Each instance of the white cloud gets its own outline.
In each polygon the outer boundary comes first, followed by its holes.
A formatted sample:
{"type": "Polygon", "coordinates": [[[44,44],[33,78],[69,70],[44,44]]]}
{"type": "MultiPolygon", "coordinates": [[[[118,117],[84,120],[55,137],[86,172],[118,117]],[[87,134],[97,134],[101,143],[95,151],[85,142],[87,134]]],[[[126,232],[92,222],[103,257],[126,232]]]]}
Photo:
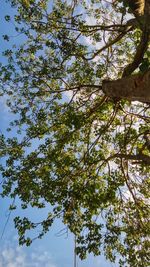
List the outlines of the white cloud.
{"type": "Polygon", "coordinates": [[[8,243],[1,249],[0,254],[0,267],[42,267],[40,266],[48,267],[57,267],[52,261],[52,259],[50,255],[47,251],[44,251],[37,249],[37,251],[34,251],[29,254],[23,250],[23,248],[16,246],[18,247],[13,247],[9,244],[8,243]]]}

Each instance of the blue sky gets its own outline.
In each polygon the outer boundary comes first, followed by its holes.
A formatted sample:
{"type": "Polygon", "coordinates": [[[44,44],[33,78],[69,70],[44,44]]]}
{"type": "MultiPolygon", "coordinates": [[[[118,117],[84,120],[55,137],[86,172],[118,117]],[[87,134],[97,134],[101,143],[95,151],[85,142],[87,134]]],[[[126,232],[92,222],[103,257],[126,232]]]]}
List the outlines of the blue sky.
{"type": "MultiPolygon", "coordinates": [[[[1,209],[0,214],[0,267],[64,267],[73,267],[73,262],[74,238],[69,232],[68,236],[64,235],[58,237],[57,234],[64,226],[60,221],[56,221],[56,222],[51,230],[42,240],[38,240],[34,241],[32,245],[28,248],[24,247],[19,247],[17,239],[17,233],[15,229],[14,230],[13,217],[16,215],[21,215],[22,211],[18,209],[18,210],[10,214],[10,218],[9,216],[8,207],[11,199],[0,199],[0,205],[1,209]]],[[[8,4],[3,3],[0,10],[0,34],[1,38],[0,45],[0,52],[9,47],[9,43],[3,41],[2,36],[4,34],[9,34],[13,35],[13,28],[10,24],[5,22],[4,18],[5,14],[12,14],[12,10],[8,4]]],[[[94,257],[90,256],[86,261],[81,261],[77,258],[77,267],[111,267],[116,265],[105,261],[103,257],[94,257]]],[[[9,113],[6,107],[4,99],[0,99],[0,133],[6,133],[5,129],[7,128],[10,120],[12,119],[13,115],[9,113]]],[[[26,213],[30,216],[34,216],[34,218],[39,218],[41,211],[38,214],[38,210],[33,210],[35,211],[29,209],[26,213]]],[[[11,38],[12,42],[21,42],[20,37],[11,38]]],[[[1,54],[1,62],[3,58],[1,54]]]]}

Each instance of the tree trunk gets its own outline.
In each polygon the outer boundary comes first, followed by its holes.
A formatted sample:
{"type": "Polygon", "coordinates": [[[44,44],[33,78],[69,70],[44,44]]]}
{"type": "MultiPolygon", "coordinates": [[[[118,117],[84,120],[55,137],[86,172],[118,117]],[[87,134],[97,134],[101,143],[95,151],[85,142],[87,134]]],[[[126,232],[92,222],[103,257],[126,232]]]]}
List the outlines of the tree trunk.
{"type": "Polygon", "coordinates": [[[137,101],[146,103],[150,103],[150,70],[147,71],[147,72],[126,77],[117,80],[107,81],[103,81],[102,85],[102,89],[106,96],[116,99],[126,99],[130,101],[137,101]]]}

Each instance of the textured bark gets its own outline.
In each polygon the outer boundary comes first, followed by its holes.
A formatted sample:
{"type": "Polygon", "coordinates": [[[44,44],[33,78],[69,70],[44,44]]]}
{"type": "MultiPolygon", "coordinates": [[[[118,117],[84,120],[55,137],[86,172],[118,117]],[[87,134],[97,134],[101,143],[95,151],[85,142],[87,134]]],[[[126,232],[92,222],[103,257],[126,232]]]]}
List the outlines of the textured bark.
{"type": "Polygon", "coordinates": [[[150,103],[150,70],[148,70],[148,71],[142,74],[138,74],[122,78],[117,80],[107,81],[103,81],[102,85],[102,89],[106,96],[116,99],[126,99],[132,101],[138,101],[146,103],[150,103]]]}
{"type": "Polygon", "coordinates": [[[124,0],[124,2],[126,2],[132,11],[135,16],[140,16],[144,14],[145,2],[145,0],[124,0]]]}

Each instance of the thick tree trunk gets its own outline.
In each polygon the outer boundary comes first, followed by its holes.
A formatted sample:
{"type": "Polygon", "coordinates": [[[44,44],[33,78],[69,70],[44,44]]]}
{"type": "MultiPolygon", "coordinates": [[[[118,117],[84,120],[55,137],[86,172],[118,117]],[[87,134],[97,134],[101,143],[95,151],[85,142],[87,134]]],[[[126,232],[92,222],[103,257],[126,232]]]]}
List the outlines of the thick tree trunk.
{"type": "Polygon", "coordinates": [[[122,78],[117,80],[107,81],[103,81],[102,85],[102,89],[106,96],[116,99],[126,99],[130,101],[138,101],[146,103],[150,103],[150,70],[148,70],[148,71],[142,74],[138,74],[122,78]]]}

